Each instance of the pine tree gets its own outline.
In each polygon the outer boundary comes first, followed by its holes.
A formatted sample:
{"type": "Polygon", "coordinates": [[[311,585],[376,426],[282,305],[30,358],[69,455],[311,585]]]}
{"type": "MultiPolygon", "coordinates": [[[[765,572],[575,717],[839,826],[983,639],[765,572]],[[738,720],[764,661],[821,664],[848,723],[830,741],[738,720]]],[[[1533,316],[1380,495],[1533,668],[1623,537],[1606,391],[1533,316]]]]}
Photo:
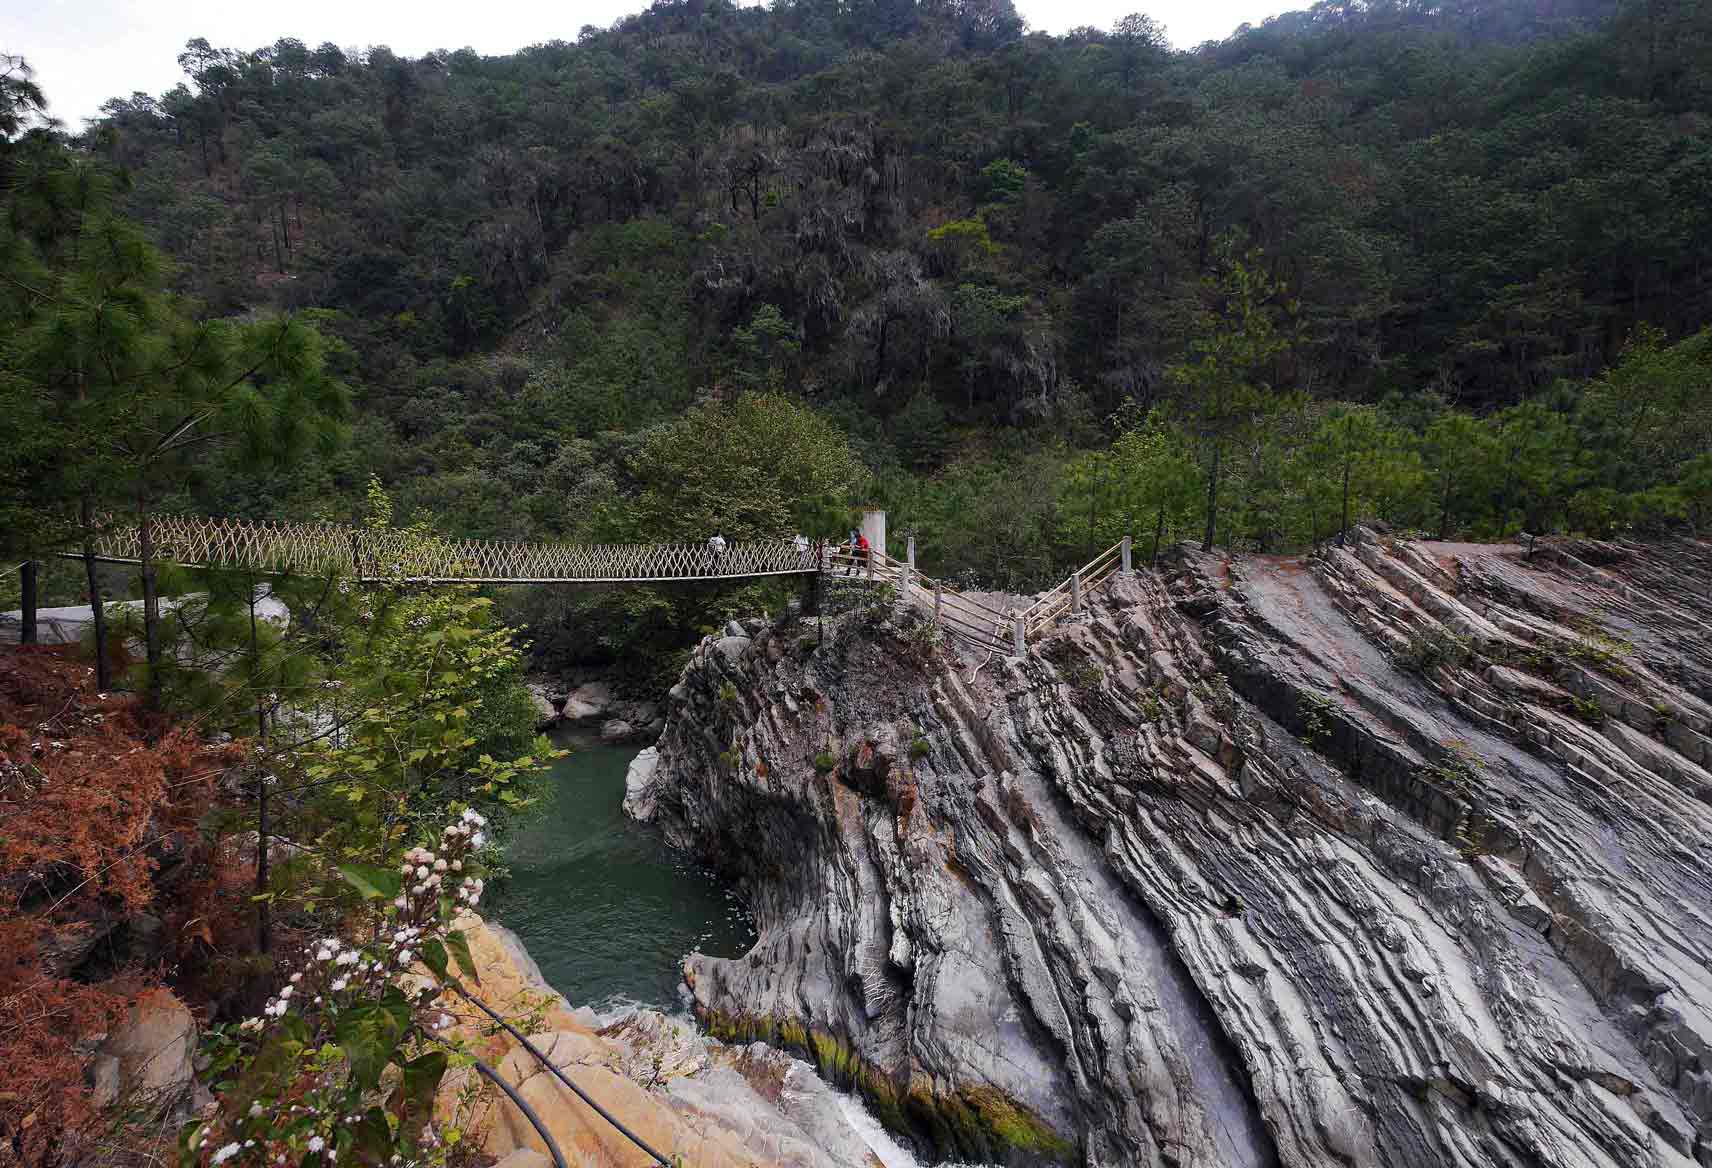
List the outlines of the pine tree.
{"type": "Polygon", "coordinates": [[[1182,393],[1185,416],[1191,420],[1205,449],[1206,495],[1203,551],[1211,551],[1216,534],[1219,490],[1226,454],[1236,438],[1258,424],[1277,402],[1269,374],[1276,361],[1290,349],[1293,340],[1286,323],[1295,313],[1295,304],[1283,300],[1284,287],[1264,273],[1258,249],[1239,256],[1228,239],[1221,244],[1220,273],[1207,281],[1207,291],[1217,307],[1203,311],[1198,336],[1190,345],[1191,360],[1170,367],[1169,377],[1182,393]]]}
{"type": "MultiPolygon", "coordinates": [[[[36,510],[54,515],[68,498],[76,498],[99,647],[106,641],[92,547],[103,507],[128,506],[138,528],[149,695],[159,704],[164,666],[153,515],[156,503],[217,448],[253,465],[275,465],[314,444],[331,445],[347,408],[347,392],[326,373],[323,342],[313,328],[292,316],[238,321],[197,319],[194,306],[168,292],[169,265],[135,226],[112,212],[109,177],[91,164],[76,162],[46,169],[27,195],[52,212],[41,217],[54,228],[35,232],[12,230],[0,239],[0,255],[11,291],[11,313],[22,326],[9,360],[32,422],[57,436],[59,472],[36,487],[36,510]]],[[[106,653],[97,653],[106,686],[106,653]]]]}

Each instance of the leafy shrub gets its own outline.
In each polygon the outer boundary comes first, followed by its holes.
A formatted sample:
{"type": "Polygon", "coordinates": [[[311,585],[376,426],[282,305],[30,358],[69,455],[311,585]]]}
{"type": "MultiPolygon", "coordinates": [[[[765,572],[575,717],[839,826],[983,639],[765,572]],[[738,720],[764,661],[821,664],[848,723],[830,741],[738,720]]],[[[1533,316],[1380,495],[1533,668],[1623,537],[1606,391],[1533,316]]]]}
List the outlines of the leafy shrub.
{"type": "Polygon", "coordinates": [[[1412,636],[1406,648],[1398,653],[1397,662],[1402,668],[1424,674],[1441,667],[1459,667],[1469,662],[1474,655],[1469,641],[1443,630],[1435,629],[1412,636]]]}
{"type": "Polygon", "coordinates": [[[1300,694],[1298,704],[1303,726],[1300,738],[1309,745],[1314,747],[1332,733],[1330,719],[1336,707],[1332,699],[1305,691],[1300,694]]]}
{"type": "Polygon", "coordinates": [[[484,817],[471,810],[443,829],[432,850],[419,846],[405,853],[400,867],[347,864],[340,872],[370,907],[354,915],[345,934],[315,940],[260,1013],[233,1027],[213,1029],[204,1053],[217,1105],[187,1125],[181,1136],[181,1161],[187,1165],[269,1168],[277,1162],[333,1162],[335,1154],[356,1163],[386,1164],[396,1157],[436,1162],[440,1143],[431,1124],[439,1082],[455,1059],[468,1062],[446,1030],[454,1020],[436,1001],[455,966],[465,977],[479,981],[467,938],[450,926],[458,912],[479,902],[484,883],[474,859],[483,844],[484,817]],[[435,975],[427,988],[413,983],[418,962],[435,975]]]}
{"type": "Polygon", "coordinates": [[[822,751],[814,757],[813,764],[817,772],[824,774],[832,771],[836,765],[836,761],[833,755],[828,751],[822,751]]]}

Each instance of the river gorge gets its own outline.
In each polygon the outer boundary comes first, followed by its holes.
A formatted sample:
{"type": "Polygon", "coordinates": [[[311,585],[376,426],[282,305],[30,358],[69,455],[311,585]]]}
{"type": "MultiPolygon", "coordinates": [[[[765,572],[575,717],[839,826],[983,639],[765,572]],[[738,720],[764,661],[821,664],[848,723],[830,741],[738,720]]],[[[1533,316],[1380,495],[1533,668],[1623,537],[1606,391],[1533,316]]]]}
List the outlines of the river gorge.
{"type": "Polygon", "coordinates": [[[824,624],[791,618],[737,622],[701,642],[669,696],[659,743],[637,754],[598,749],[560,771],[564,795],[544,825],[518,839],[509,918],[572,1000],[677,1005],[680,969],[701,1036],[647,1009],[615,1022],[581,1009],[545,1037],[582,1068],[629,1066],[676,1125],[699,1125],[700,1163],[721,1164],[730,1132],[751,1133],[734,1163],[893,1166],[827,1084],[851,1092],[922,1161],[1086,1165],[1669,1168],[1712,1165],[1712,547],[1564,541],[1528,548],[1397,541],[1367,530],[1310,558],[1212,556],[1174,548],[1159,571],[1120,576],[1023,657],[962,657],[924,633],[921,613],[860,585],[824,624]]]}

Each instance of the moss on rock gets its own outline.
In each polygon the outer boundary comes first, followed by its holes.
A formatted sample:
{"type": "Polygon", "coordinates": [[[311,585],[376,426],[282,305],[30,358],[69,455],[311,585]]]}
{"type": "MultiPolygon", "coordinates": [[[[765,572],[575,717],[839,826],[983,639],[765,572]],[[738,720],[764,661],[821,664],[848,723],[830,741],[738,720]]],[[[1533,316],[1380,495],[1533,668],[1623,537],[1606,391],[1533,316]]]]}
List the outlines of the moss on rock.
{"type": "Polygon", "coordinates": [[[885,1070],[861,1057],[844,1037],[799,1019],[748,1015],[698,1007],[697,1015],[710,1035],[729,1043],[763,1041],[810,1061],[826,1081],[860,1094],[883,1125],[928,1143],[937,1157],[986,1161],[1010,1165],[1044,1165],[1073,1163],[1076,1151],[1075,1141],[1060,1134],[1026,1106],[991,1085],[965,1085],[951,1092],[938,1091],[927,1079],[918,1079],[905,1088],[885,1070]]]}

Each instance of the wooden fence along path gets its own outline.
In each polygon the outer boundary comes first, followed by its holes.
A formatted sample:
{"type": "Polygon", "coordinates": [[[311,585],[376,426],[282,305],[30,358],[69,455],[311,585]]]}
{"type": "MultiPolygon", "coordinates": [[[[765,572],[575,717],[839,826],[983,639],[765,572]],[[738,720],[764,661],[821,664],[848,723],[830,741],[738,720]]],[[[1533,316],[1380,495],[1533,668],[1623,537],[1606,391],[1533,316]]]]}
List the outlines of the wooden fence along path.
{"type": "Polygon", "coordinates": [[[978,600],[950,586],[919,573],[908,563],[875,551],[859,556],[840,548],[829,555],[829,571],[844,571],[873,582],[890,585],[897,591],[899,600],[931,614],[946,635],[978,651],[1002,648],[1011,625],[1012,614],[978,600]]]}
{"type": "Polygon", "coordinates": [[[1005,611],[917,572],[912,565],[873,550],[861,557],[841,548],[829,554],[829,570],[850,572],[875,582],[889,584],[897,590],[900,600],[930,613],[947,635],[978,651],[1024,654],[1028,642],[1051,630],[1063,617],[1080,613],[1087,598],[1117,574],[1131,571],[1131,540],[1127,535],[1026,608],[1005,611]]]}
{"type": "MultiPolygon", "coordinates": [[[[1051,629],[1062,618],[1080,611],[1087,597],[1117,573],[1130,571],[1130,538],[1125,537],[1026,608],[1005,610],[918,572],[912,564],[875,551],[859,557],[843,547],[820,546],[801,551],[791,540],[768,540],[731,544],[717,557],[703,544],[567,544],[447,539],[423,533],[328,523],[298,523],[163,515],[151,521],[154,559],[190,567],[246,568],[260,572],[339,573],[364,582],[429,583],[652,583],[699,579],[734,579],[841,572],[895,588],[900,600],[930,614],[948,636],[977,651],[1023,654],[1028,643],[1051,629]]],[[[107,562],[140,562],[140,531],[135,523],[105,524],[93,541],[96,557],[107,562]]]]}

